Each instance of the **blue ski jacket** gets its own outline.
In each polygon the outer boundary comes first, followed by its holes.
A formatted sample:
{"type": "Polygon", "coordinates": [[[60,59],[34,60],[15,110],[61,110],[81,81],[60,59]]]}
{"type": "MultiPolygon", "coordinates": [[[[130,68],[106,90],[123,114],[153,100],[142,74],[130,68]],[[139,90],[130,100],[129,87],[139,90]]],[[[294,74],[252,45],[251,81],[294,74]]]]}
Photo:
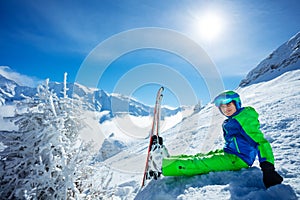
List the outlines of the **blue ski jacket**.
{"type": "Polygon", "coordinates": [[[265,139],[263,134],[260,130],[260,124],[258,120],[258,113],[251,107],[245,107],[236,112],[233,116],[228,117],[223,123],[223,134],[225,141],[224,151],[228,153],[235,154],[243,160],[250,166],[252,165],[255,160],[258,154],[259,162],[267,161],[274,164],[274,158],[273,154],[272,149],[269,142],[265,139]]]}

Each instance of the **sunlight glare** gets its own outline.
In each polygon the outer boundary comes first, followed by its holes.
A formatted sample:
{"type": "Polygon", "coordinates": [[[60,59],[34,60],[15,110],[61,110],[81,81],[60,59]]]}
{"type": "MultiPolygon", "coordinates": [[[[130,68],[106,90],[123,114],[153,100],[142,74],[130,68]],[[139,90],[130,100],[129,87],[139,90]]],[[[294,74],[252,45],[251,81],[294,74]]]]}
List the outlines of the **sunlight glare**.
{"type": "Polygon", "coordinates": [[[202,15],[201,15],[198,22],[198,26],[201,37],[206,40],[212,40],[216,39],[220,35],[223,30],[224,26],[224,22],[220,15],[216,14],[218,13],[209,12],[202,15]]]}

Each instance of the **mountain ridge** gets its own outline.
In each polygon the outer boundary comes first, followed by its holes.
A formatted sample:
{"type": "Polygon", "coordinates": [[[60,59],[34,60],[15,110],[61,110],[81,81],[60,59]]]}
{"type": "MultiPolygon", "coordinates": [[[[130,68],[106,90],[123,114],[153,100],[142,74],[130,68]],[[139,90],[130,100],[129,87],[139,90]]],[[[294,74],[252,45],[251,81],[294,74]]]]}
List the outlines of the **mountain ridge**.
{"type": "MultiPolygon", "coordinates": [[[[81,85],[77,83],[67,83],[67,96],[77,99],[83,100],[86,104],[89,110],[102,112],[103,111],[111,111],[102,118],[100,122],[110,119],[113,117],[127,113],[134,116],[146,116],[151,115],[153,111],[153,107],[144,104],[140,102],[133,98],[120,94],[116,94],[114,93],[110,94],[105,91],[101,89],[89,88],[85,86],[81,85]]],[[[9,79],[4,76],[0,75],[0,105],[10,104],[15,102],[24,100],[35,96],[37,92],[37,88],[19,85],[18,83],[13,80],[9,79]]],[[[57,82],[49,82],[49,88],[59,97],[63,97],[63,83],[57,82]]],[[[162,116],[170,116],[175,115],[179,112],[185,109],[184,105],[183,107],[180,107],[172,109],[167,107],[162,107],[162,116]]]]}
{"type": "Polygon", "coordinates": [[[274,51],[266,58],[260,62],[257,66],[248,73],[244,79],[240,82],[239,87],[244,87],[253,84],[266,81],[271,80],[279,76],[288,71],[291,71],[296,69],[300,69],[300,32],[299,32],[291,38],[286,42],[280,46],[274,51]]]}

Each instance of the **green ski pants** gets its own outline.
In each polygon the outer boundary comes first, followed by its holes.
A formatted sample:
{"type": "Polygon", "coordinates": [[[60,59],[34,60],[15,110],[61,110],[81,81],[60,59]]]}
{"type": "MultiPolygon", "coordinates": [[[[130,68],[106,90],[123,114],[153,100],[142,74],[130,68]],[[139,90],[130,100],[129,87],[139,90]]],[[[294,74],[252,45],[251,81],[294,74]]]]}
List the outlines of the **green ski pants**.
{"type": "Polygon", "coordinates": [[[235,155],[227,153],[222,150],[218,150],[216,151],[212,151],[206,154],[186,155],[173,156],[169,157],[163,159],[162,166],[162,174],[165,176],[190,176],[204,174],[211,172],[222,171],[228,171],[239,170],[243,168],[248,168],[248,166],[242,159],[235,155]]]}

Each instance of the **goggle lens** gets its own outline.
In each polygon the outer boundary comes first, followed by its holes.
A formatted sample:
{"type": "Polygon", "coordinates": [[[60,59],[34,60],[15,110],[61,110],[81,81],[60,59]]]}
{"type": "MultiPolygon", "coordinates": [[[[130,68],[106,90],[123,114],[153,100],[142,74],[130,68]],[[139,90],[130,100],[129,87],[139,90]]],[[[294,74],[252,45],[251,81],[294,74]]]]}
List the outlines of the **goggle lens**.
{"type": "Polygon", "coordinates": [[[214,102],[217,107],[219,107],[223,104],[227,104],[233,101],[233,99],[229,98],[219,98],[221,99],[216,99],[215,102],[214,102]]]}

